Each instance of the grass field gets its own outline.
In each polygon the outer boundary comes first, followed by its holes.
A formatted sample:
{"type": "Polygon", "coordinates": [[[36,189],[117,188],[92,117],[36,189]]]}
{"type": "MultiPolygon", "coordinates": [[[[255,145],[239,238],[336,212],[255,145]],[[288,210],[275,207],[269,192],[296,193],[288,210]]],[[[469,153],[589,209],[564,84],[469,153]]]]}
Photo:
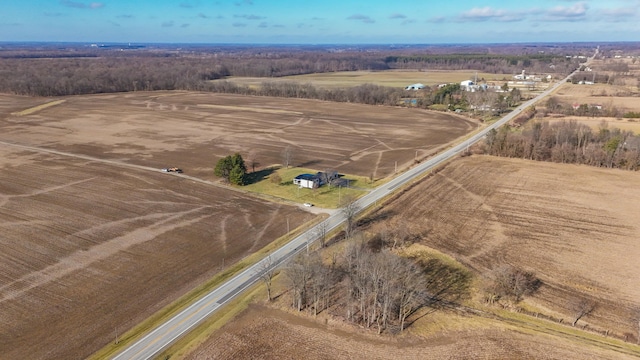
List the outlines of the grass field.
{"type": "MultiPolygon", "coordinates": [[[[472,80],[476,77],[476,72],[471,70],[467,71],[450,71],[428,70],[423,71],[413,70],[390,70],[388,71],[360,71],[324,73],[289,76],[274,78],[233,77],[226,79],[213,81],[230,81],[235,83],[252,87],[258,87],[265,82],[292,82],[304,84],[308,83],[320,88],[329,89],[351,87],[368,84],[391,87],[402,88],[415,83],[420,83],[431,86],[446,83],[459,83],[464,80],[472,80]]],[[[501,84],[511,79],[514,74],[493,74],[479,72],[476,78],[484,79],[489,82],[495,82],[501,84]]]]}
{"type": "Polygon", "coordinates": [[[298,203],[310,203],[316,206],[324,208],[337,208],[341,206],[343,200],[357,198],[365,194],[367,189],[372,189],[376,184],[364,177],[353,176],[351,175],[342,176],[341,180],[345,182],[345,186],[332,186],[324,185],[321,187],[313,189],[303,188],[293,184],[293,179],[298,175],[306,173],[315,174],[318,170],[293,167],[288,169],[283,168],[271,169],[268,168],[263,171],[265,178],[260,181],[241,187],[249,191],[292,201],[298,203]],[[277,184],[271,181],[271,177],[275,174],[279,175],[282,181],[277,184]]]}

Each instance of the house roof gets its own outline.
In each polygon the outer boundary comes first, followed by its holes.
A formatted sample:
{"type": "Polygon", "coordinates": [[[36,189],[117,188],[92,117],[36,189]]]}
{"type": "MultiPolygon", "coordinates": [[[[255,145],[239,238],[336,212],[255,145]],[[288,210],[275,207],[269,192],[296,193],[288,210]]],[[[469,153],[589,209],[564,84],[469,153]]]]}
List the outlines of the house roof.
{"type": "Polygon", "coordinates": [[[316,179],[317,179],[317,175],[309,174],[301,174],[297,176],[296,175],[295,179],[307,180],[311,180],[312,181],[316,179]]]}

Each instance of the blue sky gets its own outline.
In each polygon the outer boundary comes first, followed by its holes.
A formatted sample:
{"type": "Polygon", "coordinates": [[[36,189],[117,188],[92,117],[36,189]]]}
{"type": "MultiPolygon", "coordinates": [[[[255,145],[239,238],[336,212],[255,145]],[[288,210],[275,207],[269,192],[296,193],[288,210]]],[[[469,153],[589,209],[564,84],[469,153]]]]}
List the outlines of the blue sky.
{"type": "Polygon", "coordinates": [[[45,41],[104,42],[219,43],[396,43],[485,43],[595,41],[640,41],[639,0],[587,0],[583,1],[551,0],[518,1],[408,0],[361,1],[335,0],[233,0],[229,1],[201,0],[98,0],[94,1],[72,0],[3,0],[0,9],[0,41],[45,41]]]}

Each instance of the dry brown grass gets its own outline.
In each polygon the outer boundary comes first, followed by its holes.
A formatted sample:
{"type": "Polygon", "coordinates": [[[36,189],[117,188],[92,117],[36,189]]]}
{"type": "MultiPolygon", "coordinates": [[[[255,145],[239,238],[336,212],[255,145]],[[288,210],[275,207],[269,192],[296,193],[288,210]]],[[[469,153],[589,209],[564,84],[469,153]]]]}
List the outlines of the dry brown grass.
{"type": "Polygon", "coordinates": [[[12,115],[21,116],[29,115],[34,114],[38,112],[47,108],[52,107],[63,103],[67,100],[61,99],[63,100],[58,100],[47,102],[43,104],[30,108],[22,110],[18,112],[12,113],[12,115]]]}
{"type": "MultiPolygon", "coordinates": [[[[329,89],[353,87],[365,84],[372,84],[383,86],[401,88],[416,83],[420,83],[431,86],[446,83],[458,83],[464,80],[473,80],[476,76],[476,72],[472,70],[462,71],[451,71],[429,70],[425,71],[411,70],[390,70],[388,71],[351,71],[288,76],[276,78],[233,77],[228,79],[214,81],[228,81],[256,88],[265,82],[290,82],[304,84],[311,84],[319,88],[329,89]]],[[[477,75],[478,79],[484,79],[489,82],[495,82],[500,85],[512,78],[513,74],[495,74],[478,72],[477,75]]]]}

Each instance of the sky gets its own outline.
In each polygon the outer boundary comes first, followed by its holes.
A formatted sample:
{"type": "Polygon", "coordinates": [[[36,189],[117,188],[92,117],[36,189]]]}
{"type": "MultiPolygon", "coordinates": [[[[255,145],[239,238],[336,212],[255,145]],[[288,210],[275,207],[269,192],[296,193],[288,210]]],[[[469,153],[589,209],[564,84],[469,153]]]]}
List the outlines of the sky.
{"type": "Polygon", "coordinates": [[[640,41],[640,0],[586,0],[582,1],[554,0],[507,1],[503,0],[378,0],[360,1],[338,0],[171,0],[0,0],[0,42],[42,41],[50,42],[125,43],[239,43],[272,44],[414,44],[616,41],[640,41]]]}

